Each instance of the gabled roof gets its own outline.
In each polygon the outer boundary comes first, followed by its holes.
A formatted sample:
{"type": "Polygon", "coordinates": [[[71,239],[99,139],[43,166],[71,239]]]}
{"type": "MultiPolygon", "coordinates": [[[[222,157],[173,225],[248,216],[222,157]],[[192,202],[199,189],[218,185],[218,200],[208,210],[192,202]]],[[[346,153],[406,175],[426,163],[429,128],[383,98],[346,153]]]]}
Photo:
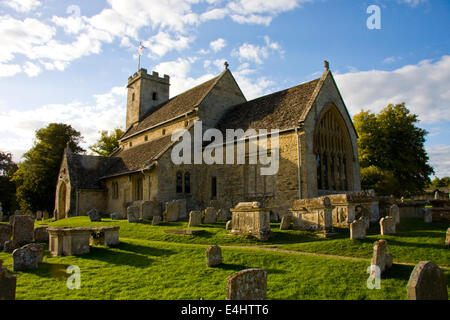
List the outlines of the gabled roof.
{"type": "Polygon", "coordinates": [[[98,178],[104,174],[117,160],[116,158],[85,155],[77,154],[66,151],[67,165],[69,171],[69,175],[72,185],[80,189],[97,189],[101,188],[98,178]]]}
{"type": "Polygon", "coordinates": [[[318,86],[320,78],[285,90],[270,94],[235,106],[225,113],[218,124],[218,129],[224,132],[227,129],[234,129],[239,128],[245,130],[249,128],[258,129],[279,129],[281,130],[296,127],[305,109],[308,109],[312,97],[318,86]]]}
{"type": "Polygon", "coordinates": [[[218,76],[195,87],[181,94],[170,99],[166,102],[162,104],[154,111],[150,113],[140,122],[136,125],[129,128],[121,138],[123,140],[138,132],[146,130],[153,126],[189,112],[198,106],[217,82],[227,71],[227,69],[218,76]]]}

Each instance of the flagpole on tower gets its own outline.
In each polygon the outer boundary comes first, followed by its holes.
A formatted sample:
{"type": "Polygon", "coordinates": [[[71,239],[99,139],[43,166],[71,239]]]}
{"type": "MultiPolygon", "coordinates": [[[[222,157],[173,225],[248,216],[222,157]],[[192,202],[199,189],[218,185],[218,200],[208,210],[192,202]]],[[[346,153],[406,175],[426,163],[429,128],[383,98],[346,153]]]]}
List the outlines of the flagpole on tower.
{"type": "Polygon", "coordinates": [[[140,69],[141,64],[141,58],[144,47],[145,48],[142,44],[142,42],[140,42],[139,46],[139,50],[138,65],[138,72],[141,68],[140,69]]]}

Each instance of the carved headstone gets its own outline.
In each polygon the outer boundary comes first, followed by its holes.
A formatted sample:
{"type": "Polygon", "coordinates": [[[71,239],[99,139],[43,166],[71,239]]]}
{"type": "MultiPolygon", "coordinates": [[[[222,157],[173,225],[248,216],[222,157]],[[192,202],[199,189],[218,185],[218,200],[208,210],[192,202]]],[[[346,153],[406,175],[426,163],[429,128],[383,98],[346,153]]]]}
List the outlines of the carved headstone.
{"type": "Polygon", "coordinates": [[[152,225],[155,226],[160,224],[161,220],[161,216],[153,216],[152,221],[152,225]]]}
{"type": "Polygon", "coordinates": [[[222,262],[222,255],[220,246],[214,245],[207,248],[206,252],[207,264],[208,267],[214,267],[220,265],[222,262]]]}
{"type": "Polygon", "coordinates": [[[6,241],[10,241],[12,234],[12,225],[8,224],[5,224],[1,223],[0,226],[0,251],[2,250],[6,241]]]}
{"type": "Polygon", "coordinates": [[[34,241],[37,242],[48,242],[49,240],[49,236],[47,230],[48,227],[39,227],[35,229],[34,230],[34,241]]]}
{"type": "Polygon", "coordinates": [[[21,271],[33,269],[37,269],[40,262],[42,262],[43,254],[43,246],[39,244],[33,244],[29,244],[22,247],[13,251],[13,271],[21,271]]]}
{"type": "Polygon", "coordinates": [[[178,220],[180,211],[179,204],[177,201],[169,201],[171,202],[166,202],[166,206],[165,210],[163,214],[164,220],[168,222],[174,222],[178,220]]]}
{"type": "Polygon", "coordinates": [[[253,268],[255,269],[248,269],[237,272],[233,274],[227,278],[226,297],[227,300],[266,300],[267,282],[267,271],[260,269],[253,268]]]}
{"type": "Polygon", "coordinates": [[[13,243],[16,248],[32,242],[34,235],[34,220],[31,216],[24,215],[14,216],[13,225],[13,243]]]}
{"type": "Polygon", "coordinates": [[[189,214],[189,227],[193,227],[201,225],[201,218],[202,214],[201,211],[191,211],[189,214]]]}
{"type": "Polygon", "coordinates": [[[394,218],[389,216],[386,216],[380,220],[380,223],[381,235],[392,235],[396,233],[396,226],[394,218]]]}
{"type": "Polygon", "coordinates": [[[446,281],[446,277],[437,265],[430,261],[422,261],[417,264],[411,274],[407,287],[407,292],[408,300],[448,300],[448,294],[446,281]]]}
{"type": "Polygon", "coordinates": [[[131,223],[135,223],[139,221],[139,207],[137,206],[131,206],[127,208],[127,214],[128,222],[131,223]]]}
{"type": "MultiPolygon", "coordinates": [[[[385,240],[379,240],[375,242],[374,243],[374,247],[373,256],[371,261],[371,265],[379,267],[381,273],[385,272],[387,269],[391,268],[393,262],[391,254],[387,253],[387,241],[385,240]]],[[[372,273],[376,272],[374,271],[376,270],[372,269],[372,273]]]]}
{"type": "Polygon", "coordinates": [[[154,201],[146,201],[142,203],[142,219],[151,219],[155,216],[161,216],[162,212],[161,203],[154,201]]]}
{"type": "Polygon", "coordinates": [[[212,224],[216,223],[217,219],[217,213],[214,207],[207,207],[204,211],[204,224],[212,224]]]}
{"type": "Polygon", "coordinates": [[[282,217],[280,226],[280,230],[286,230],[290,229],[292,222],[292,216],[288,215],[286,215],[282,217]]]}
{"type": "Polygon", "coordinates": [[[393,204],[390,208],[390,213],[389,215],[394,218],[395,223],[397,226],[400,222],[400,216],[399,207],[395,204],[393,204]]]}
{"type": "Polygon", "coordinates": [[[91,209],[88,213],[88,215],[90,219],[91,222],[100,222],[101,220],[100,212],[96,209],[91,209]]]}
{"type": "Polygon", "coordinates": [[[3,261],[4,260],[0,259],[0,300],[15,300],[16,284],[16,276],[12,275],[10,275],[5,267],[3,267],[3,261]]]}
{"type": "Polygon", "coordinates": [[[350,239],[352,240],[356,240],[365,239],[366,237],[366,224],[364,220],[365,219],[361,217],[360,219],[353,221],[350,225],[350,239]]]}
{"type": "Polygon", "coordinates": [[[228,222],[227,220],[226,227],[227,232],[228,231],[232,230],[232,222],[230,219],[228,222]]]}

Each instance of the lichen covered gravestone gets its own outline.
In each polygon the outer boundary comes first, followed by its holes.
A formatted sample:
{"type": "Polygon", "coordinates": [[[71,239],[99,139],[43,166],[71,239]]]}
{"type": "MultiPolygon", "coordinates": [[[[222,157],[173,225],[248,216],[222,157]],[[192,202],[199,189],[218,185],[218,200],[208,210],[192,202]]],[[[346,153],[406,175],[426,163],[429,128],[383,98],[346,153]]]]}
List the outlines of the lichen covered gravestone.
{"type": "Polygon", "coordinates": [[[215,267],[221,264],[222,262],[222,255],[220,246],[214,245],[207,248],[206,252],[207,264],[208,267],[215,267]]]}
{"type": "Polygon", "coordinates": [[[390,208],[390,212],[389,217],[390,215],[393,219],[394,218],[395,223],[397,226],[400,222],[400,214],[399,207],[395,204],[393,204],[390,208]]]}
{"type": "Polygon", "coordinates": [[[228,220],[229,212],[228,210],[224,209],[219,209],[217,213],[217,221],[222,222],[224,222],[228,220]]]}
{"type": "Polygon", "coordinates": [[[139,207],[137,206],[131,206],[127,208],[127,214],[128,222],[131,223],[135,223],[139,221],[139,207]]]}
{"type": "Polygon", "coordinates": [[[15,300],[16,284],[16,276],[12,275],[10,275],[5,267],[3,267],[3,261],[4,260],[0,259],[0,300],[15,300]]]}
{"type": "Polygon", "coordinates": [[[373,256],[371,262],[372,269],[371,271],[371,275],[375,273],[376,271],[374,267],[375,266],[379,268],[381,274],[385,272],[387,269],[391,268],[393,262],[391,254],[387,253],[387,241],[385,240],[379,240],[375,242],[374,243],[373,252],[373,256]]]}
{"type": "Polygon", "coordinates": [[[396,233],[396,225],[395,220],[393,217],[387,216],[380,220],[380,223],[381,235],[392,235],[396,233]]]}
{"type": "Polygon", "coordinates": [[[288,215],[286,215],[282,217],[280,226],[280,230],[286,230],[290,229],[292,222],[292,216],[288,215]]]}
{"type": "Polygon", "coordinates": [[[424,222],[427,223],[431,223],[432,221],[432,208],[425,208],[424,215],[424,222]]]}
{"type": "Polygon", "coordinates": [[[201,225],[201,215],[202,215],[201,211],[191,211],[189,214],[189,227],[193,227],[201,225]]]}
{"type": "Polygon", "coordinates": [[[411,274],[407,287],[407,292],[408,300],[448,300],[448,294],[447,290],[446,277],[437,265],[430,261],[422,261],[417,264],[411,274]]]}
{"type": "Polygon", "coordinates": [[[204,211],[204,224],[212,224],[216,223],[217,219],[217,213],[214,207],[207,207],[204,211]]]}
{"type": "Polygon", "coordinates": [[[161,216],[162,212],[161,203],[154,201],[146,201],[142,203],[142,219],[151,219],[155,216],[161,216]]]}
{"type": "Polygon", "coordinates": [[[152,226],[155,226],[160,224],[161,220],[161,216],[153,216],[152,221],[152,226]]]}
{"type": "Polygon", "coordinates": [[[42,262],[43,256],[43,246],[39,244],[33,244],[29,244],[22,247],[13,251],[13,271],[21,271],[33,269],[37,269],[40,262],[42,262]]]}
{"type": "Polygon", "coordinates": [[[88,213],[88,215],[90,219],[91,222],[100,222],[101,220],[100,212],[96,209],[91,209],[88,213]]]}
{"type": "Polygon", "coordinates": [[[13,246],[16,248],[20,247],[33,241],[34,233],[34,220],[32,217],[25,215],[21,215],[19,216],[14,216],[13,223],[13,246]]]}
{"type": "Polygon", "coordinates": [[[37,242],[48,242],[49,240],[48,232],[47,231],[48,227],[39,227],[35,229],[34,230],[34,241],[37,242]]]}
{"type": "Polygon", "coordinates": [[[366,237],[366,224],[362,217],[360,219],[353,221],[350,225],[350,239],[353,240],[358,240],[365,239],[366,237]]]}
{"type": "Polygon", "coordinates": [[[165,210],[163,214],[164,220],[168,222],[174,222],[178,220],[179,219],[180,207],[179,209],[179,204],[176,200],[174,201],[166,202],[166,206],[165,210]]]}
{"type": "Polygon", "coordinates": [[[232,227],[231,234],[242,235],[249,235],[254,237],[261,241],[267,241],[272,235],[270,228],[270,212],[268,209],[261,207],[260,203],[256,202],[243,202],[238,204],[231,210],[232,214],[232,227]]]}
{"type": "Polygon", "coordinates": [[[6,241],[10,241],[12,234],[12,226],[9,224],[0,224],[0,251],[2,250],[6,241]]]}
{"type": "Polygon", "coordinates": [[[227,300],[266,300],[267,282],[267,273],[265,270],[253,268],[240,271],[233,274],[227,278],[226,295],[227,300]]]}

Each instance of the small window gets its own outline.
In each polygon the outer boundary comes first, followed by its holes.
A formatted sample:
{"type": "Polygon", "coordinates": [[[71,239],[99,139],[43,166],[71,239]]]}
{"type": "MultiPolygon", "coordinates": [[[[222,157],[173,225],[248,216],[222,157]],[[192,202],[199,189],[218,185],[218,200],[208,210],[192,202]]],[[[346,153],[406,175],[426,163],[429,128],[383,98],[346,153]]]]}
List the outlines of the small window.
{"type": "Polygon", "coordinates": [[[132,101],[136,100],[135,99],[135,94],[133,91],[132,96],[132,101]]]}
{"type": "Polygon", "coordinates": [[[182,187],[183,189],[182,180],[182,174],[181,172],[177,172],[176,177],[176,193],[181,193],[183,192],[182,187]]]}
{"type": "Polygon", "coordinates": [[[184,192],[188,194],[190,194],[191,190],[190,192],[190,173],[188,172],[187,171],[184,175],[184,192]]]}
{"type": "Polygon", "coordinates": [[[162,135],[165,135],[166,133],[166,129],[162,129],[162,135]]]}
{"type": "Polygon", "coordinates": [[[211,182],[211,198],[214,199],[217,197],[217,177],[212,177],[211,182]]]}
{"type": "Polygon", "coordinates": [[[130,141],[129,146],[132,147],[132,142],[131,143],[130,141]]]}
{"type": "Polygon", "coordinates": [[[118,182],[113,182],[112,185],[112,198],[114,199],[118,199],[119,195],[118,184],[118,182]]]}
{"type": "Polygon", "coordinates": [[[157,92],[153,92],[152,97],[152,98],[154,101],[158,100],[157,92]]]}
{"type": "Polygon", "coordinates": [[[148,141],[148,137],[147,134],[144,138],[145,141],[148,141]]]}

